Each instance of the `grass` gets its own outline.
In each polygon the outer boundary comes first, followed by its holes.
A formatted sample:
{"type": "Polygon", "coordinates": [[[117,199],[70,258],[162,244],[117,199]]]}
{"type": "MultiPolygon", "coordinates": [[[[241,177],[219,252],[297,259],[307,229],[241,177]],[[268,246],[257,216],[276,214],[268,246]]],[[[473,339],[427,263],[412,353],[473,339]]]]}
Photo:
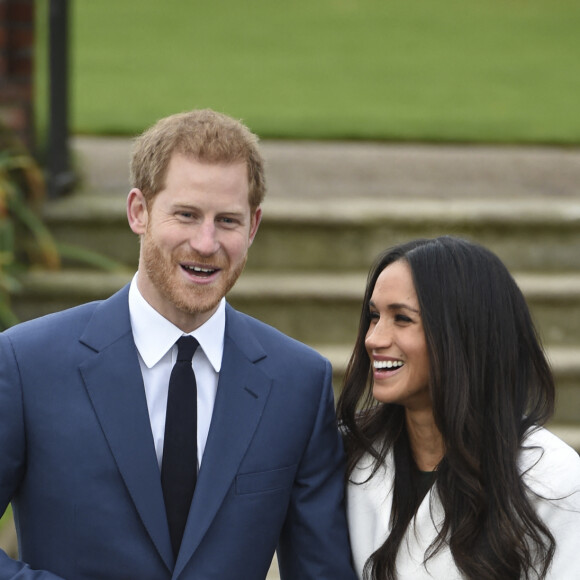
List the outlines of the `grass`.
{"type": "Polygon", "coordinates": [[[12,510],[11,505],[9,505],[6,510],[5,512],[0,519],[0,530],[2,530],[7,522],[11,519],[12,519],[12,510]]]}
{"type": "MultiPolygon", "coordinates": [[[[145,0],[79,0],[71,5],[72,128],[76,133],[103,134],[135,134],[164,115],[197,107],[211,107],[244,119],[261,137],[278,138],[366,139],[418,141],[576,144],[580,142],[580,75],[577,68],[580,57],[580,2],[576,0],[391,0],[263,0],[200,2],[145,0]]],[[[40,100],[45,81],[39,71],[40,100]]],[[[39,2],[41,20],[45,3],[39,2]]]]}

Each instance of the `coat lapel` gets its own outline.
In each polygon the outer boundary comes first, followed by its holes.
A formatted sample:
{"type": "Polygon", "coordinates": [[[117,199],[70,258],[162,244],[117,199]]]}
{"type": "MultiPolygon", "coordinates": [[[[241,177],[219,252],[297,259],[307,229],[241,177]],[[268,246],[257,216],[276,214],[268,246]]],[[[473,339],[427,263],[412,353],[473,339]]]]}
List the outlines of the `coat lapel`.
{"type": "Polygon", "coordinates": [[[271,388],[271,379],[262,373],[254,363],[266,356],[265,351],[253,335],[242,315],[228,306],[226,318],[226,330],[223,360],[211,425],[193,500],[174,574],[177,578],[199,545],[222,503],[233,481],[259,422],[271,388]]]}
{"type": "Polygon", "coordinates": [[[170,570],[173,565],[173,559],[158,467],[154,447],[142,377],[131,329],[128,306],[128,286],[97,307],[80,341],[97,352],[79,367],[94,409],[123,479],[140,517],[162,558],[170,570]]]}

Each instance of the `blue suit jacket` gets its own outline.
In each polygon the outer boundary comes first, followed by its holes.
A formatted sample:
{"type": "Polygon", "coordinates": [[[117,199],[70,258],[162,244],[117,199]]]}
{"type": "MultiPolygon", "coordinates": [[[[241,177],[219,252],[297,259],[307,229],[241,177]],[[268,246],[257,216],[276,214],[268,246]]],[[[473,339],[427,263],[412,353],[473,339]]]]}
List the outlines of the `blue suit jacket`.
{"type": "Polygon", "coordinates": [[[0,551],[0,578],[91,580],[264,580],[277,545],[282,579],[353,580],[343,506],[343,455],[334,415],[330,364],[315,352],[254,319],[227,307],[224,357],[210,430],[180,553],[174,562],[141,374],[129,319],[127,286],[111,298],[21,324],[0,335],[0,511],[12,500],[19,540],[21,561],[12,560],[0,551]]]}

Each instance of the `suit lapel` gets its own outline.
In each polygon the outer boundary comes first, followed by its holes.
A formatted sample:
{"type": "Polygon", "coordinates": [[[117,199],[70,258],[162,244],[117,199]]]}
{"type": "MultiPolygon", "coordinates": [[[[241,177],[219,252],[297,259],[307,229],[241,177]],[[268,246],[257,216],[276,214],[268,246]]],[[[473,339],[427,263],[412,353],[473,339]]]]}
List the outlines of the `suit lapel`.
{"type": "Polygon", "coordinates": [[[237,474],[239,466],[260,420],[271,386],[271,380],[258,369],[254,363],[266,356],[262,347],[255,339],[242,316],[228,306],[226,318],[226,330],[223,360],[214,410],[196,489],[175,570],[174,577],[178,577],[198,546],[213,520],[237,474]]]}
{"type": "Polygon", "coordinates": [[[128,288],[126,287],[97,308],[80,340],[97,352],[79,367],[96,414],[126,486],[144,525],[168,568],[172,568],[173,560],[158,468],[141,373],[130,324],[128,305],[128,288]]]}

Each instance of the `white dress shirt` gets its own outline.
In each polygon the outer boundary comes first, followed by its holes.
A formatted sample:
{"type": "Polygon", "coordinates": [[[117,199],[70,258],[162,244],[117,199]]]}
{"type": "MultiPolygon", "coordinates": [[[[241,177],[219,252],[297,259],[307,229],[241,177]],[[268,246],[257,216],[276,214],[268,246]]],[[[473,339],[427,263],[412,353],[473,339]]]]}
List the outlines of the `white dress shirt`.
{"type": "MultiPolygon", "coordinates": [[[[158,463],[161,468],[163,450],[166,410],[170,375],[177,356],[176,341],[185,333],[160,314],[145,300],[138,289],[136,274],[131,283],[129,294],[129,309],[133,336],[138,352],[152,431],[158,463]]],[[[206,323],[190,333],[199,343],[192,362],[197,384],[198,413],[197,430],[198,467],[201,463],[207,439],[216,396],[223,353],[225,326],[225,299],[221,300],[217,310],[206,323]]]]}

